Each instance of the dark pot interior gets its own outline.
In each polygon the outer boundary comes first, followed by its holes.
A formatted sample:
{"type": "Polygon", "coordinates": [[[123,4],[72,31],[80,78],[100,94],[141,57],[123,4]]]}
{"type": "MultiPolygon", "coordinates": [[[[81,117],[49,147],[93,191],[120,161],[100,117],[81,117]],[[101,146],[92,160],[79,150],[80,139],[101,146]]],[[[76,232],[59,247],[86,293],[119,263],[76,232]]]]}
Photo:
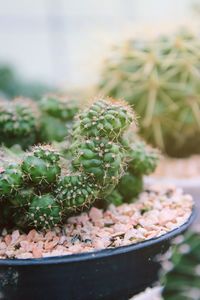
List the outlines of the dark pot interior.
{"type": "Polygon", "coordinates": [[[160,266],[156,256],[163,253],[169,248],[171,239],[185,231],[190,225],[194,218],[194,211],[188,221],[178,228],[158,238],[153,239],[136,244],[112,249],[108,249],[90,253],[72,255],[57,257],[37,259],[15,260],[8,259],[0,260],[0,299],[5,300],[89,300],[97,300],[101,299],[108,300],[127,300],[132,296],[140,292],[158,280],[158,273],[160,266]]]}

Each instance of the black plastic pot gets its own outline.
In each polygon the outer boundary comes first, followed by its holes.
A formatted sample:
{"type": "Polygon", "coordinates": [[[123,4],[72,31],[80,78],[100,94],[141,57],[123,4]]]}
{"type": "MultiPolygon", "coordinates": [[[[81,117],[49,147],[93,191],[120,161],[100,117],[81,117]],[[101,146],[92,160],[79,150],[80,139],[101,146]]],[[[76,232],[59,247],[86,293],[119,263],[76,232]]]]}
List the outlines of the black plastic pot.
{"type": "Polygon", "coordinates": [[[9,300],[97,300],[101,299],[108,300],[127,300],[132,296],[140,292],[157,281],[160,265],[157,259],[157,255],[163,253],[169,248],[171,239],[183,232],[189,227],[194,218],[194,211],[187,222],[180,227],[158,238],[156,238],[133,245],[103,250],[91,253],[39,259],[14,260],[8,259],[4,260],[0,260],[0,299],[9,300]]]}

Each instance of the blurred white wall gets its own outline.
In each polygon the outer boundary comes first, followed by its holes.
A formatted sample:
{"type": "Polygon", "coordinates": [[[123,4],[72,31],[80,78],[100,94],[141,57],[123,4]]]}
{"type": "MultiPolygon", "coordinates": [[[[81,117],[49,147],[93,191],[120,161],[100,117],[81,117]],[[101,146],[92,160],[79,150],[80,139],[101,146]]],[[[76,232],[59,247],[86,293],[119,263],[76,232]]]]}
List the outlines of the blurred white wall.
{"type": "Polygon", "coordinates": [[[95,82],[97,75],[97,71],[102,57],[106,55],[110,45],[116,41],[135,32],[139,32],[143,27],[143,32],[154,30],[161,30],[162,26],[166,28],[178,23],[184,23],[191,15],[190,7],[193,1],[189,0],[85,0],[13,0],[0,0],[0,62],[8,62],[13,64],[25,78],[41,80],[48,83],[58,86],[65,86],[68,88],[81,87],[95,82]]]}

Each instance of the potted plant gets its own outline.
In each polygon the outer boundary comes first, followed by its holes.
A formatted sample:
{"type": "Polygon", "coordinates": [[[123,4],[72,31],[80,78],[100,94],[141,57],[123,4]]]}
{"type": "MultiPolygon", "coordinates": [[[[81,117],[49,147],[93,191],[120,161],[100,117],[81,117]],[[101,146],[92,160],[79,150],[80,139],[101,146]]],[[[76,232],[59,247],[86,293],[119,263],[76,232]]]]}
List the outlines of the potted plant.
{"type": "Polygon", "coordinates": [[[2,231],[0,238],[0,290],[2,299],[86,299],[125,299],[139,292],[157,280],[160,266],[155,257],[167,250],[173,237],[186,230],[193,220],[193,203],[191,197],[174,188],[152,187],[140,194],[139,199],[134,202],[129,201],[140,192],[142,176],[152,171],[155,167],[157,159],[156,154],[151,148],[147,150],[142,142],[132,143],[124,139],[124,133],[135,119],[132,109],[123,102],[107,99],[97,99],[91,106],[81,112],[74,126],[70,162],[61,157],[60,153],[48,145],[36,145],[16,162],[8,163],[3,159],[0,176],[1,221],[2,231]],[[135,186],[134,193],[130,191],[131,185],[135,186]],[[107,202],[110,206],[106,207],[107,202]]]}
{"type": "MultiPolygon", "coordinates": [[[[163,35],[153,40],[137,39],[130,40],[114,48],[112,54],[105,62],[101,78],[98,89],[104,94],[113,97],[125,99],[128,103],[132,105],[140,117],[138,121],[140,125],[139,134],[149,143],[161,149],[165,155],[175,159],[170,160],[171,172],[165,183],[175,183],[191,193],[198,201],[199,189],[199,171],[200,167],[198,167],[198,172],[192,175],[190,164],[200,166],[198,156],[200,152],[200,64],[199,56],[200,46],[200,41],[198,37],[184,30],[180,30],[176,35],[163,35]],[[186,162],[183,158],[186,158],[192,155],[197,155],[186,162]],[[182,167],[181,176],[177,169],[180,163],[182,167]]],[[[167,157],[166,163],[161,162],[162,175],[160,171],[154,182],[158,182],[160,178],[164,182],[168,174],[165,174],[164,166],[167,166],[169,161],[167,157]]],[[[147,179],[152,182],[153,178],[147,179]]]]}

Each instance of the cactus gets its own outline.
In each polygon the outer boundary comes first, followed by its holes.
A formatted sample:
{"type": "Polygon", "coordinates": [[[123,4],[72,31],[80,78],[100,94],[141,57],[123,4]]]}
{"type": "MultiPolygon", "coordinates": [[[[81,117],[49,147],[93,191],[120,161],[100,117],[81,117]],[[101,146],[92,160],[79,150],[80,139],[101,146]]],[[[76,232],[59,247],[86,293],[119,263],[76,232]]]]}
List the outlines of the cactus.
{"type": "Polygon", "coordinates": [[[62,216],[62,210],[58,202],[51,193],[57,182],[60,176],[61,169],[59,163],[60,157],[58,152],[53,149],[48,145],[40,145],[32,148],[22,160],[21,163],[15,164],[5,164],[2,171],[0,173],[0,197],[2,209],[2,224],[6,224],[7,222],[5,218],[9,219],[8,223],[12,222],[19,227],[25,228],[29,227],[44,228],[51,227],[61,222],[62,216]]]}
{"type": "MultiPolygon", "coordinates": [[[[156,156],[152,150],[146,149],[145,145],[141,142],[134,143],[124,139],[124,133],[135,120],[135,117],[130,107],[122,102],[109,99],[98,99],[91,106],[83,111],[79,116],[74,127],[73,137],[73,141],[71,149],[72,159],[71,164],[65,159],[63,159],[61,168],[61,154],[49,145],[39,145],[32,147],[26,154],[20,154],[20,159],[16,165],[3,164],[3,169],[0,173],[0,195],[2,210],[2,219],[8,218],[15,225],[23,229],[32,227],[40,229],[45,229],[62,224],[66,217],[83,209],[91,206],[96,200],[105,199],[107,203],[122,204],[124,201],[129,202],[138,195],[142,188],[142,175],[148,174],[156,167],[156,156]]],[[[8,150],[6,154],[12,156],[12,151],[8,150]]],[[[6,224],[5,219],[0,222],[6,224]]]]}
{"type": "Polygon", "coordinates": [[[72,162],[74,169],[79,172],[83,172],[89,179],[94,181],[101,189],[98,195],[99,199],[105,197],[110,194],[119,181],[126,167],[127,155],[125,148],[120,141],[125,131],[135,119],[135,117],[129,106],[120,101],[118,102],[112,99],[99,99],[92,104],[89,109],[87,109],[80,114],[74,130],[75,140],[74,144],[72,147],[73,153],[75,153],[75,157],[72,162]]]}
{"type": "MultiPolygon", "coordinates": [[[[74,130],[74,142],[72,148],[73,161],[67,172],[63,166],[61,173],[60,153],[48,145],[41,145],[35,146],[25,154],[20,163],[16,166],[5,166],[0,175],[2,177],[0,194],[1,204],[4,208],[3,219],[7,214],[18,227],[27,228],[34,227],[40,229],[46,229],[61,224],[68,215],[77,212],[85,207],[89,207],[97,199],[102,198],[113,190],[119,181],[126,167],[127,157],[127,151],[121,142],[123,133],[134,120],[134,115],[129,107],[122,102],[106,99],[105,100],[99,99],[80,115],[74,130]],[[90,119],[94,120],[93,111],[97,110],[98,116],[96,116],[95,123],[88,127],[88,132],[82,124],[87,120],[89,125],[90,119]]],[[[67,165],[66,161],[62,162],[67,165]]]]}
{"type": "MultiPolygon", "coordinates": [[[[154,149],[149,146],[143,141],[139,140],[135,135],[133,139],[129,137],[121,141],[123,145],[126,150],[127,160],[127,169],[125,173],[120,179],[115,189],[116,193],[118,193],[122,198],[124,202],[130,202],[135,199],[136,199],[139,194],[143,188],[143,176],[148,175],[155,170],[158,163],[159,157],[159,153],[157,149],[154,149]]],[[[108,202],[110,202],[112,198],[109,197],[108,202]]],[[[107,201],[107,196],[105,200],[107,201]]]]}
{"type": "Polygon", "coordinates": [[[26,177],[27,181],[29,181],[35,184],[43,185],[43,189],[47,184],[48,188],[50,184],[54,184],[57,179],[60,175],[61,171],[61,169],[58,162],[59,161],[59,157],[58,153],[50,149],[50,147],[42,146],[35,146],[34,148],[33,146],[33,151],[28,153],[28,154],[24,159],[21,166],[22,170],[24,173],[26,177]]]}
{"type": "Polygon", "coordinates": [[[121,194],[115,189],[112,192],[106,196],[105,199],[104,203],[110,204],[114,204],[116,206],[122,205],[124,201],[124,200],[121,194]]]}
{"type": "Polygon", "coordinates": [[[79,108],[77,100],[69,99],[66,97],[62,97],[55,95],[47,95],[41,99],[40,103],[40,107],[42,112],[42,117],[41,124],[42,128],[41,133],[41,137],[42,141],[46,142],[50,142],[55,141],[61,142],[67,135],[72,129],[74,117],[78,112],[79,108]]]}
{"type": "Polygon", "coordinates": [[[80,125],[80,132],[87,137],[106,137],[112,140],[118,139],[121,134],[121,137],[123,133],[132,122],[133,120],[133,113],[130,109],[125,103],[121,101],[118,103],[114,100],[110,99],[109,101],[107,100],[101,99],[93,103],[90,108],[81,114],[79,119],[80,125]]]}
{"type": "Polygon", "coordinates": [[[13,194],[17,192],[22,186],[23,182],[23,174],[19,166],[15,164],[9,164],[5,170],[3,169],[1,173],[0,171],[0,192],[1,198],[3,198],[7,197],[11,194],[13,194]]]}
{"type": "Polygon", "coordinates": [[[125,99],[129,104],[133,106],[139,116],[140,134],[144,137],[146,141],[161,149],[170,156],[181,157],[187,156],[194,153],[200,153],[200,114],[200,42],[198,37],[183,30],[172,36],[163,36],[151,41],[147,40],[131,40],[114,49],[111,58],[106,60],[102,75],[102,79],[98,87],[101,93],[112,97],[125,99]]]}
{"type": "Polygon", "coordinates": [[[167,260],[163,262],[163,271],[161,276],[161,280],[164,285],[163,294],[163,299],[170,300],[176,299],[183,300],[196,300],[200,299],[200,282],[199,278],[200,274],[200,235],[199,231],[194,230],[194,231],[189,232],[184,236],[180,236],[174,240],[176,244],[172,252],[170,260],[168,262],[167,260]]]}
{"type": "Polygon", "coordinates": [[[105,191],[109,185],[116,185],[122,175],[126,162],[126,152],[120,141],[125,131],[135,119],[135,117],[129,106],[128,106],[122,102],[111,99],[99,99],[92,104],[89,109],[86,110],[80,114],[75,131],[75,145],[73,150],[76,154],[73,163],[74,168],[85,173],[89,176],[93,178],[105,188],[105,191]]]}
{"type": "Polygon", "coordinates": [[[98,182],[104,185],[111,184],[115,184],[120,178],[123,171],[123,150],[121,146],[116,143],[110,141],[104,138],[100,139],[97,137],[81,142],[80,139],[81,144],[77,148],[76,155],[76,159],[73,160],[73,165],[76,170],[82,171],[86,174],[94,178],[98,182]]]}
{"type": "Polygon", "coordinates": [[[4,100],[0,100],[0,143],[10,147],[11,146],[17,144],[21,145],[24,149],[36,142],[38,126],[39,115],[38,114],[37,108],[31,100],[27,99],[17,98],[11,102],[4,100]]]}
{"type": "Polygon", "coordinates": [[[137,176],[128,172],[126,173],[125,173],[119,181],[118,185],[117,185],[116,189],[123,199],[124,202],[130,202],[139,195],[143,188],[143,180],[142,176],[137,176]]]}
{"type": "Polygon", "coordinates": [[[159,156],[159,152],[157,150],[150,147],[145,143],[142,141],[138,141],[136,142],[131,144],[130,147],[130,156],[129,169],[133,174],[138,175],[148,175],[154,171],[157,165],[159,156]]]}
{"type": "Polygon", "coordinates": [[[29,207],[26,217],[29,224],[31,226],[44,229],[50,228],[58,225],[61,224],[62,220],[62,210],[60,206],[58,201],[50,194],[45,194],[41,195],[38,195],[34,196],[29,207]]]}
{"type": "Polygon", "coordinates": [[[88,179],[89,178],[85,175],[80,173],[81,174],[76,174],[63,176],[58,184],[58,187],[56,191],[56,195],[59,202],[63,208],[64,212],[68,215],[70,213],[75,211],[76,212],[84,207],[89,206],[98,198],[98,195],[100,190],[100,186],[93,181],[88,179]]]}
{"type": "Polygon", "coordinates": [[[67,97],[63,97],[55,95],[46,95],[41,101],[41,107],[42,111],[53,117],[66,121],[72,120],[74,117],[78,112],[78,104],[76,100],[68,99],[67,97]]]}
{"type": "MultiPolygon", "coordinates": [[[[113,203],[116,205],[122,204],[124,201],[129,202],[142,190],[143,183],[142,178],[143,174],[148,174],[155,168],[157,159],[155,153],[150,149],[146,149],[145,144],[141,142],[134,143],[124,139],[124,133],[135,120],[135,117],[130,108],[122,102],[109,99],[99,99],[81,113],[77,119],[73,135],[74,140],[71,147],[72,159],[71,164],[64,159],[61,166],[61,154],[49,145],[39,145],[32,147],[26,154],[20,154],[20,158],[17,164],[11,164],[5,163],[0,174],[0,195],[2,210],[2,219],[8,218],[15,225],[23,229],[33,227],[39,229],[45,229],[62,224],[66,217],[94,204],[95,200],[104,199],[109,203],[113,203]]],[[[7,154],[12,156],[12,150],[6,150],[7,154]]],[[[7,223],[3,219],[2,224],[7,223]]]]}

